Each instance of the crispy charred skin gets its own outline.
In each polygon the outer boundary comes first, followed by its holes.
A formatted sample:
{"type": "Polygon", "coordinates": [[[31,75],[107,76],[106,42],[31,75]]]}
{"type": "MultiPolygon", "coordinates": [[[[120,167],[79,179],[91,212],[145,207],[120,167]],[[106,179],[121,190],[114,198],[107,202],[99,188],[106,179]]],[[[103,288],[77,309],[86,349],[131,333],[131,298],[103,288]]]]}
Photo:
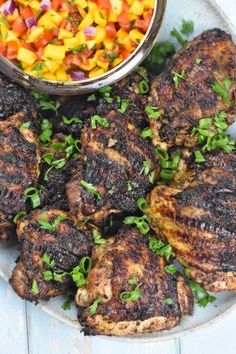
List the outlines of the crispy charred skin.
{"type": "Polygon", "coordinates": [[[135,213],[137,210],[136,200],[140,197],[144,196],[152,187],[148,177],[153,170],[156,177],[158,173],[158,163],[152,150],[150,143],[140,137],[140,131],[136,124],[135,117],[111,111],[105,116],[110,126],[105,128],[97,124],[97,128],[93,129],[89,126],[84,128],[81,139],[82,147],[81,158],[67,187],[67,192],[69,207],[72,212],[80,219],[84,217],[88,217],[98,224],[103,223],[109,215],[116,213],[135,213]],[[85,188],[81,184],[82,179],[94,186],[100,197],[93,195],[85,188]],[[143,166],[144,161],[147,161],[149,168],[148,174],[145,173],[143,166]]]}
{"type": "Polygon", "coordinates": [[[25,112],[29,118],[35,118],[37,114],[36,104],[33,98],[28,90],[10,80],[1,73],[0,74],[0,108],[1,106],[0,113],[0,120],[3,120],[19,112],[25,112]]]}
{"type": "Polygon", "coordinates": [[[153,80],[149,97],[149,105],[154,106],[164,111],[159,120],[150,119],[150,125],[154,135],[153,143],[164,148],[179,145],[190,147],[195,145],[196,141],[191,135],[192,128],[197,126],[200,119],[204,117],[212,117],[223,111],[228,112],[228,123],[232,123],[235,119],[235,99],[236,77],[236,48],[233,43],[230,36],[223,31],[218,29],[214,29],[205,32],[190,42],[188,46],[179,51],[170,62],[166,70],[153,80]],[[213,91],[212,86],[215,82],[223,84],[224,79],[229,79],[233,82],[229,92],[231,104],[227,105],[223,100],[221,96],[213,91]],[[177,89],[172,78],[175,73],[180,74],[184,70],[184,79],[179,78],[179,83],[177,89]],[[201,59],[200,66],[196,62],[197,58],[201,59]]]}
{"type": "Polygon", "coordinates": [[[58,114],[54,116],[54,127],[56,133],[62,133],[67,135],[71,135],[75,138],[79,138],[81,134],[81,131],[85,123],[90,119],[92,115],[96,114],[96,108],[98,104],[98,98],[94,101],[88,102],[87,100],[90,95],[82,95],[78,96],[74,96],[70,98],[63,103],[61,105],[59,109],[58,114]],[[70,124],[65,124],[62,117],[66,117],[67,119],[76,118],[80,119],[82,123],[74,122],[70,124]]]}
{"type": "Polygon", "coordinates": [[[177,324],[181,319],[182,315],[191,313],[193,304],[191,292],[181,276],[167,274],[164,269],[166,263],[164,259],[157,256],[148,249],[147,242],[147,238],[139,233],[136,228],[123,227],[119,231],[115,238],[108,239],[107,244],[100,246],[96,246],[93,252],[93,258],[95,265],[88,275],[86,287],[78,289],[76,297],[76,301],[79,306],[79,320],[83,325],[85,334],[90,335],[100,334],[122,336],[138,333],[154,332],[171,328],[177,324]],[[121,301],[120,294],[125,291],[132,291],[137,285],[141,291],[141,295],[137,301],[121,301]],[[89,306],[100,296],[102,301],[94,315],[90,315],[89,306]],[[136,284],[131,285],[127,282],[134,277],[137,277],[136,284]],[[165,298],[171,298],[173,303],[170,305],[165,304],[165,298]]]}
{"type": "Polygon", "coordinates": [[[172,246],[175,250],[177,257],[181,263],[189,268],[191,278],[202,284],[205,289],[213,291],[232,290],[236,290],[236,202],[236,180],[235,176],[236,170],[236,152],[229,154],[217,153],[208,156],[205,166],[197,167],[193,176],[188,185],[183,190],[164,186],[156,187],[150,194],[148,198],[149,202],[149,207],[146,213],[152,218],[152,228],[158,232],[162,232],[172,246]]]}
{"type": "MultiPolygon", "coordinates": [[[[147,96],[138,94],[138,83],[144,79],[136,72],[135,72],[111,87],[110,97],[112,98],[112,102],[106,100],[101,93],[97,92],[93,95],[87,95],[73,96],[62,103],[59,109],[58,115],[53,116],[55,132],[57,133],[70,134],[75,138],[79,138],[83,127],[90,119],[93,115],[97,114],[103,117],[106,114],[110,111],[119,109],[121,104],[120,100],[126,99],[133,103],[128,105],[127,110],[127,114],[131,115],[136,118],[136,122],[139,126],[139,128],[143,128],[147,125],[146,118],[147,118],[144,112],[144,107],[147,100],[147,96]],[[63,117],[69,118],[77,118],[81,120],[81,123],[77,123],[65,124],[63,121],[63,117]]],[[[146,70],[140,67],[137,71],[147,76],[146,70]]]]}
{"type": "Polygon", "coordinates": [[[86,229],[81,225],[76,224],[74,218],[67,213],[56,209],[45,208],[43,209],[34,211],[29,215],[18,222],[17,229],[17,233],[21,248],[20,256],[12,274],[10,281],[13,288],[19,296],[30,301],[45,300],[65,293],[73,287],[71,277],[67,275],[59,282],[54,280],[46,281],[44,278],[43,272],[47,270],[53,271],[59,269],[66,272],[70,272],[74,267],[78,265],[81,258],[90,254],[92,247],[92,240],[90,231],[86,229]],[[55,221],[58,216],[62,216],[66,218],[59,223],[54,231],[43,230],[40,226],[38,220],[45,220],[51,223],[55,221]],[[42,260],[43,254],[47,254],[55,263],[53,269],[42,260]],[[32,293],[32,287],[33,281],[37,282],[38,293],[32,293]]]}
{"type": "MultiPolygon", "coordinates": [[[[0,121],[0,182],[1,186],[0,195],[1,199],[0,214],[2,215],[1,219],[8,223],[12,220],[13,216],[26,208],[26,198],[24,195],[24,190],[29,187],[35,187],[37,184],[39,173],[39,164],[40,160],[37,137],[34,128],[20,128],[23,123],[29,121],[28,117],[23,113],[19,113],[4,121],[0,121]]],[[[7,228],[0,228],[0,238],[7,239],[7,228]]],[[[12,227],[9,223],[9,231],[11,234],[12,227]]]]}

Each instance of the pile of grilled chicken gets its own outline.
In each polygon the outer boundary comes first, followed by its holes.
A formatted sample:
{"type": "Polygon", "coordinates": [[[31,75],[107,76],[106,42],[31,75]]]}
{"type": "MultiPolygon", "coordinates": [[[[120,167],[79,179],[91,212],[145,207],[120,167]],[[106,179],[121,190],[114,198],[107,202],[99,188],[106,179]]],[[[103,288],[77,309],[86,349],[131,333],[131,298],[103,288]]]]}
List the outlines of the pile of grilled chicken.
{"type": "Polygon", "coordinates": [[[140,84],[147,80],[145,70],[141,69],[117,84],[98,93],[61,100],[57,113],[45,111],[39,113],[35,100],[30,93],[2,76],[0,78],[0,187],[0,239],[2,243],[17,236],[19,242],[20,254],[10,280],[12,286],[19,296],[30,301],[47,300],[52,297],[76,290],[73,280],[74,269],[84,260],[92,259],[92,269],[88,271],[86,280],[81,282],[75,297],[78,308],[78,317],[85,334],[126,335],[159,331],[171,328],[180,322],[182,316],[192,314],[193,298],[188,278],[199,283],[205,291],[236,290],[236,154],[233,149],[225,152],[218,148],[206,153],[200,163],[195,162],[196,152],[200,150],[198,134],[192,134],[204,118],[213,118],[223,114],[225,127],[234,122],[236,110],[236,49],[229,35],[218,29],[206,31],[179,51],[168,63],[164,71],[150,82],[149,94],[139,94],[140,84]],[[161,177],[163,167],[159,152],[164,151],[171,156],[179,154],[178,166],[172,179],[164,181],[161,177]],[[53,134],[50,144],[40,144],[40,135],[46,113],[51,117],[53,134]],[[158,250],[164,244],[187,271],[188,279],[175,269],[171,259],[149,245],[156,245],[158,250]],[[124,224],[124,217],[132,216],[146,225],[150,222],[151,230],[143,232],[139,227],[124,224]],[[137,199],[145,197],[148,203],[143,217],[138,208],[137,199]],[[212,88],[217,82],[220,92],[212,88]]]}

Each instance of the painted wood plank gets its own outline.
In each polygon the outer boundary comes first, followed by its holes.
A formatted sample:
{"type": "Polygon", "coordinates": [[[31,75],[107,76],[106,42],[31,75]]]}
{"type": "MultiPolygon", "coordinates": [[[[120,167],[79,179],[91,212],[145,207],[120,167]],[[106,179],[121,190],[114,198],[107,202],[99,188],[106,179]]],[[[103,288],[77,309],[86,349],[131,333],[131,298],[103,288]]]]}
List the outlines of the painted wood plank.
{"type": "Polygon", "coordinates": [[[27,335],[27,329],[25,319],[25,302],[20,299],[14,292],[9,285],[4,280],[0,278],[0,354],[28,354],[27,335]]]}
{"type": "Polygon", "coordinates": [[[51,354],[53,353],[68,354],[129,354],[132,352],[143,354],[155,354],[159,353],[164,354],[177,354],[175,340],[171,341],[159,343],[125,343],[121,340],[106,339],[97,337],[85,337],[78,331],[70,327],[59,322],[43,312],[32,304],[27,304],[29,336],[29,354],[51,354]]]}
{"type": "Polygon", "coordinates": [[[236,321],[236,311],[234,311],[229,315],[225,317],[225,318],[213,325],[207,328],[204,328],[195,332],[191,335],[186,336],[181,338],[181,354],[197,354],[201,353],[208,354],[206,353],[213,354],[211,353],[218,354],[226,353],[229,354],[236,354],[236,339],[235,335],[236,321]]]}

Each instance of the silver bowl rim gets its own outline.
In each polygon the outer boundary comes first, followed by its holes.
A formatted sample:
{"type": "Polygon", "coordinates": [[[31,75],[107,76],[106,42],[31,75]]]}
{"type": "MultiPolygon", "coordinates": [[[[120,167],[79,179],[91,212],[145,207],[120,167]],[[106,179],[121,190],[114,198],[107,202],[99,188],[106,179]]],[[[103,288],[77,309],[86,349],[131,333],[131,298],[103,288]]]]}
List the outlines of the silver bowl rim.
{"type": "Polygon", "coordinates": [[[104,74],[97,77],[78,81],[63,82],[46,80],[37,78],[25,72],[1,55],[0,56],[0,71],[1,71],[13,80],[30,89],[35,90],[54,95],[77,95],[95,91],[101,88],[115,83],[123,78],[135,69],[145,58],[149,53],[160,31],[161,26],[166,6],[166,0],[155,0],[156,3],[152,20],[148,30],[143,40],[133,53],[124,61],[104,74]]]}

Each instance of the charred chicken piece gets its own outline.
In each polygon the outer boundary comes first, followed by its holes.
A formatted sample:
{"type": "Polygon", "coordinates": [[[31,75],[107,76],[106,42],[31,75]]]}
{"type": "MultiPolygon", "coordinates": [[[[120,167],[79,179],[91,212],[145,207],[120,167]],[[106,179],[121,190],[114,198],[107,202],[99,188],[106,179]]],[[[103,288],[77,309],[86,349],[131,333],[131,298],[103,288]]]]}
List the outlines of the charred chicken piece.
{"type": "Polygon", "coordinates": [[[171,328],[180,322],[182,315],[191,314],[193,303],[191,291],[185,282],[182,276],[175,274],[170,276],[165,270],[166,261],[149,250],[146,236],[140,234],[136,228],[122,227],[115,238],[108,239],[107,244],[95,247],[92,256],[95,263],[87,278],[87,286],[77,289],[76,302],[80,306],[78,318],[84,329],[85,334],[91,335],[100,334],[122,336],[140,333],[155,332],[171,328]],[[132,292],[132,300],[126,300],[132,292]]]}
{"type": "Polygon", "coordinates": [[[39,173],[39,166],[40,160],[37,137],[34,128],[31,128],[31,122],[24,113],[19,113],[4,121],[0,121],[0,182],[1,186],[0,193],[0,208],[1,220],[0,239],[7,239],[8,229],[9,231],[9,236],[12,232],[12,226],[10,221],[12,220],[13,216],[26,208],[26,198],[24,195],[24,190],[29,187],[35,187],[37,184],[39,173]]]}
{"type": "Polygon", "coordinates": [[[0,108],[1,106],[0,113],[0,120],[3,120],[19,112],[25,112],[29,118],[35,118],[37,114],[36,103],[28,90],[24,89],[23,87],[12,81],[5,76],[0,72],[0,108]]]}
{"type": "Polygon", "coordinates": [[[195,173],[188,185],[183,190],[166,186],[160,186],[155,188],[148,197],[149,203],[147,214],[152,220],[152,227],[155,231],[160,232],[164,235],[175,251],[178,259],[183,265],[189,268],[190,277],[201,284],[207,290],[213,291],[236,290],[236,186],[236,152],[230,154],[216,153],[208,157],[205,167],[196,168],[195,173]]]}
{"type": "Polygon", "coordinates": [[[90,254],[92,247],[92,239],[90,231],[75,222],[74,218],[66,212],[54,209],[45,208],[41,210],[36,210],[19,221],[17,227],[17,234],[20,242],[21,248],[20,256],[13,271],[10,283],[19,296],[30,301],[45,300],[65,293],[73,287],[72,281],[70,276],[65,274],[60,281],[58,278],[48,279],[46,271],[54,272],[60,276],[63,272],[70,272],[74,267],[78,265],[81,258],[90,254]],[[45,262],[45,258],[51,261],[45,262]]]}
{"type": "Polygon", "coordinates": [[[229,124],[233,122],[235,118],[235,99],[236,77],[236,48],[232,41],[230,36],[223,31],[218,29],[213,29],[205,32],[198,37],[189,42],[189,46],[185,47],[176,54],[170,62],[166,70],[159,75],[152,83],[149,98],[149,106],[155,106],[163,112],[159,120],[150,119],[150,126],[154,135],[153,143],[164,148],[168,148],[179,145],[187,147],[195,146],[196,140],[191,135],[192,128],[197,127],[200,119],[204,117],[213,117],[224,111],[228,113],[227,119],[229,124]],[[223,88],[231,102],[226,102],[221,95],[215,92],[212,86],[216,83],[223,88]],[[225,87],[225,80],[229,80],[229,86],[225,87]]]}
{"type": "Polygon", "coordinates": [[[123,79],[113,86],[105,87],[95,94],[87,95],[74,96],[62,102],[57,115],[54,116],[54,125],[56,133],[70,134],[75,138],[79,138],[83,127],[86,122],[89,122],[91,117],[96,114],[103,116],[112,110],[116,110],[121,108],[122,101],[129,102],[126,109],[126,113],[135,117],[136,123],[142,130],[147,124],[147,117],[144,109],[147,99],[146,95],[139,94],[138,84],[147,76],[145,69],[139,68],[136,72],[123,79]]]}
{"type": "Polygon", "coordinates": [[[115,214],[132,214],[137,212],[137,199],[144,196],[150,191],[158,173],[159,165],[151,146],[148,141],[140,137],[140,131],[135,124],[135,117],[129,115],[118,113],[112,110],[105,116],[106,128],[98,123],[95,130],[90,126],[84,128],[81,139],[82,147],[81,158],[73,175],[67,186],[67,194],[69,207],[72,213],[74,213],[78,219],[89,218],[98,225],[102,225],[108,216],[115,214]]]}

